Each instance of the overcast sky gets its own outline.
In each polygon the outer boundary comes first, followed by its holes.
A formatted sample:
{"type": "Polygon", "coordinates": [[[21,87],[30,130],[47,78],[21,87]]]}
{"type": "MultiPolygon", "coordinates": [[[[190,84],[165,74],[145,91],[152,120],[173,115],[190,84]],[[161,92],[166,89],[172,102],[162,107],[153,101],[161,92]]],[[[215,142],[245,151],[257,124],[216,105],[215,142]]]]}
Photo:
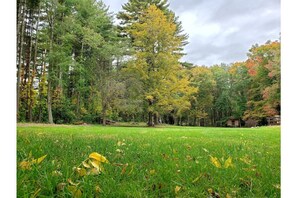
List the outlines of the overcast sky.
{"type": "MultiPolygon", "coordinates": [[[[189,34],[189,44],[184,48],[187,55],[182,58],[182,61],[192,62],[196,65],[205,65],[209,66],[215,64],[226,63],[228,64],[237,61],[243,61],[247,59],[247,53],[253,44],[263,44],[268,40],[279,40],[280,36],[280,0],[181,0],[169,0],[170,4],[170,9],[174,11],[181,21],[185,33],[189,34]]],[[[110,7],[110,11],[116,13],[121,9],[121,5],[129,1],[127,0],[102,0],[106,5],[110,7]]]]}

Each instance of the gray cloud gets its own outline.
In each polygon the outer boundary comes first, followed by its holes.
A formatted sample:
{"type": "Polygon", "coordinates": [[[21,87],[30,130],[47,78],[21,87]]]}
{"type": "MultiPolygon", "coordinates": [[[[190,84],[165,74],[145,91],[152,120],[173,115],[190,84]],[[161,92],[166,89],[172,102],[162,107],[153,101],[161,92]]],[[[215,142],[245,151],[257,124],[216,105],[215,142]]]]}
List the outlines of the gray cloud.
{"type": "MultiPolygon", "coordinates": [[[[211,65],[223,63],[229,63],[237,61],[243,61],[247,58],[246,54],[253,44],[262,44],[269,40],[275,40],[279,39],[280,29],[280,0],[210,0],[169,0],[170,5],[170,9],[174,11],[182,23],[185,33],[189,34],[189,44],[184,48],[187,55],[182,58],[182,61],[187,61],[199,65],[211,65]]],[[[105,4],[110,6],[111,11],[117,12],[121,9],[121,5],[129,0],[121,0],[117,1],[111,0],[104,0],[105,4]]]]}

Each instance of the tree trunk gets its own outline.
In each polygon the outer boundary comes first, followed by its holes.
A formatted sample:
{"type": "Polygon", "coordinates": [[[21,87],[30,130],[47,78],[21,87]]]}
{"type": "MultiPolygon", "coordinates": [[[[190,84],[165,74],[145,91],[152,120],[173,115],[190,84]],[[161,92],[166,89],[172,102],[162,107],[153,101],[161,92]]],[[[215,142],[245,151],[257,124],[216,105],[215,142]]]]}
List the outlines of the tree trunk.
{"type": "Polygon", "coordinates": [[[48,80],[48,88],[47,99],[48,115],[48,122],[51,124],[53,124],[52,107],[52,103],[51,99],[52,101],[51,92],[51,80],[48,80]]]}
{"type": "Polygon", "coordinates": [[[154,126],[153,119],[153,113],[151,112],[149,112],[148,117],[148,125],[149,127],[153,127],[154,126]]]}
{"type": "Polygon", "coordinates": [[[20,99],[21,83],[21,79],[22,61],[23,41],[24,25],[24,12],[26,8],[26,0],[24,0],[23,5],[21,0],[18,10],[18,27],[17,31],[18,37],[17,35],[18,55],[18,62],[17,69],[18,67],[17,74],[17,107],[16,109],[17,121],[19,121],[19,115],[20,99]]]}
{"type": "Polygon", "coordinates": [[[154,121],[154,125],[158,125],[159,124],[158,119],[158,113],[154,113],[153,116],[154,121]]]}
{"type": "Polygon", "coordinates": [[[45,76],[45,59],[46,49],[44,53],[42,53],[42,60],[41,67],[42,65],[41,72],[39,79],[39,113],[38,120],[41,124],[42,118],[42,100],[43,98],[41,93],[43,89],[43,87],[40,88],[41,84],[40,85],[41,81],[41,77],[42,79],[44,74],[45,76]]]}
{"type": "MultiPolygon", "coordinates": [[[[153,127],[154,126],[153,117],[153,113],[150,109],[149,111],[148,116],[148,125],[149,127],[153,127]]],[[[149,106],[149,107],[152,106],[153,104],[154,103],[150,100],[148,100],[149,106]]],[[[147,108],[149,109],[151,108],[147,108]]]]}
{"type": "MultiPolygon", "coordinates": [[[[50,59],[48,69],[48,87],[47,98],[48,116],[48,120],[50,124],[53,124],[52,107],[52,95],[51,90],[52,74],[53,62],[50,57],[50,59]]],[[[53,49],[53,38],[54,20],[52,15],[50,23],[51,28],[51,32],[50,49],[50,53],[52,53],[53,49]]]]}
{"type": "Polygon", "coordinates": [[[34,56],[32,68],[31,82],[30,87],[30,96],[29,113],[29,122],[32,122],[33,120],[32,115],[33,101],[34,103],[33,94],[33,86],[35,75],[36,66],[37,56],[38,40],[38,30],[39,26],[40,12],[40,5],[39,3],[37,19],[35,30],[36,28],[35,47],[34,56]]]}

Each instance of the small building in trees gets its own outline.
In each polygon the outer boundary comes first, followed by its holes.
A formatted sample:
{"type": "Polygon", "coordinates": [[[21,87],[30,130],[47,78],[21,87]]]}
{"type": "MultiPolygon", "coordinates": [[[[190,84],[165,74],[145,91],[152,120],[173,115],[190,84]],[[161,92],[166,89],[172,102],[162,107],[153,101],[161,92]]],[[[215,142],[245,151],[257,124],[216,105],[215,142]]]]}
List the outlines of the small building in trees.
{"type": "Polygon", "coordinates": [[[281,124],[281,120],[280,115],[276,115],[274,116],[268,117],[266,118],[267,120],[268,125],[280,125],[281,124]]]}
{"type": "Polygon", "coordinates": [[[233,118],[235,117],[231,117],[227,120],[226,125],[229,127],[241,127],[241,120],[239,119],[233,118]]]}
{"type": "Polygon", "coordinates": [[[247,118],[249,119],[245,120],[245,127],[255,127],[259,125],[259,122],[255,119],[251,118],[247,118]]]}

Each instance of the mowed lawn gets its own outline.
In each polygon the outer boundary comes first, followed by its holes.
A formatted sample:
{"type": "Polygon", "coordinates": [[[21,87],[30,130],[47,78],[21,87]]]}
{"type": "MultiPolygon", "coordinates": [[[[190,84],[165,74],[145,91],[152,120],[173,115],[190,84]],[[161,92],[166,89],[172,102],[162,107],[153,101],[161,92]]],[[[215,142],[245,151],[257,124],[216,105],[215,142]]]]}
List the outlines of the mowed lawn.
{"type": "Polygon", "coordinates": [[[239,197],[280,197],[280,127],[238,128],[171,127],[148,128],[144,127],[116,127],[110,126],[106,127],[89,125],[85,126],[59,125],[48,125],[20,124],[17,128],[17,197],[153,197],[239,197]],[[96,152],[106,157],[109,163],[103,163],[104,171],[98,175],[80,175],[74,167],[83,167],[82,163],[92,152],[96,152]],[[21,168],[20,163],[40,158],[47,155],[40,163],[34,163],[29,167],[21,168]]]}

